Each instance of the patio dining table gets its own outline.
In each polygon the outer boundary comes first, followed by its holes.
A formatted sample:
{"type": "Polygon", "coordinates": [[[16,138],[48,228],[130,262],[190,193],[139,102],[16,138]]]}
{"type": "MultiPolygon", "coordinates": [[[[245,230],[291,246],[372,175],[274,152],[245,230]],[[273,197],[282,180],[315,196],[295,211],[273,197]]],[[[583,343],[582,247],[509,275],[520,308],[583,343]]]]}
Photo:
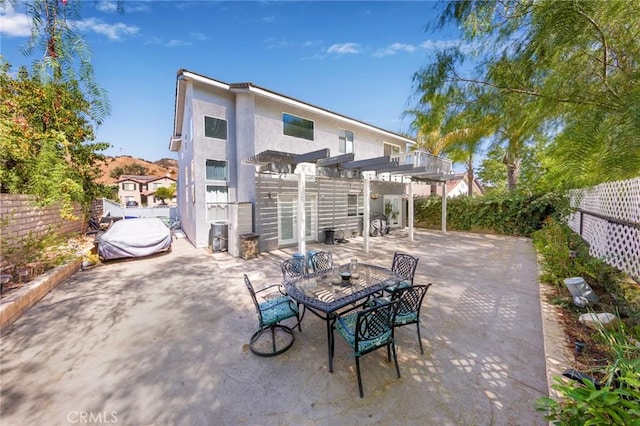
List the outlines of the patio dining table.
{"type": "Polygon", "coordinates": [[[331,270],[314,273],[292,280],[283,282],[289,296],[326,322],[328,346],[329,371],[333,373],[333,362],[331,354],[331,349],[333,342],[333,335],[332,328],[339,312],[344,312],[354,308],[361,301],[389,286],[397,285],[403,278],[390,269],[368,264],[359,263],[357,270],[349,279],[343,280],[340,274],[344,272],[351,272],[348,264],[337,267],[331,270]]]}

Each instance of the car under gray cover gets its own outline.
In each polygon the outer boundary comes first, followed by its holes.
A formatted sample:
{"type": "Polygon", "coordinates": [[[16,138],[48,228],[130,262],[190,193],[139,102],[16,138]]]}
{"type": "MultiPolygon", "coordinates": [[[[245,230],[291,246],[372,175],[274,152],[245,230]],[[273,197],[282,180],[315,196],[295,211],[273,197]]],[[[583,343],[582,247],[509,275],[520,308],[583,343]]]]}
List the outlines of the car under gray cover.
{"type": "Polygon", "coordinates": [[[113,223],[107,231],[98,239],[98,255],[103,260],[109,260],[121,258],[142,257],[165,251],[170,251],[172,242],[171,231],[160,218],[135,218],[117,221],[113,223]]]}

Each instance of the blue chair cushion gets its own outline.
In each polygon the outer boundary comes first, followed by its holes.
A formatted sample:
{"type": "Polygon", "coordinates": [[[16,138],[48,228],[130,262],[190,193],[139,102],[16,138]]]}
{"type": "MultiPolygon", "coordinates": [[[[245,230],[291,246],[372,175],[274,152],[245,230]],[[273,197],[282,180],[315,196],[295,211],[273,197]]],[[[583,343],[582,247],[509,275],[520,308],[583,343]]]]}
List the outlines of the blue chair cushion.
{"type": "Polygon", "coordinates": [[[264,325],[270,325],[275,324],[283,320],[296,316],[298,309],[296,305],[286,296],[270,299],[258,305],[261,311],[264,325]]]}
{"type": "Polygon", "coordinates": [[[355,355],[360,355],[370,349],[384,344],[391,336],[391,329],[374,339],[367,339],[363,340],[362,335],[360,338],[358,352],[355,351],[356,330],[358,311],[344,316],[339,316],[335,327],[339,334],[344,338],[354,351],[355,355]]]}
{"type": "Polygon", "coordinates": [[[411,313],[404,314],[398,313],[396,316],[394,325],[403,325],[417,322],[418,318],[417,316],[417,312],[409,312],[411,313]]]}
{"type": "Polygon", "coordinates": [[[403,288],[411,286],[411,284],[410,282],[402,281],[398,284],[393,286],[389,286],[384,289],[385,292],[392,293],[395,289],[399,288],[403,288]]]}

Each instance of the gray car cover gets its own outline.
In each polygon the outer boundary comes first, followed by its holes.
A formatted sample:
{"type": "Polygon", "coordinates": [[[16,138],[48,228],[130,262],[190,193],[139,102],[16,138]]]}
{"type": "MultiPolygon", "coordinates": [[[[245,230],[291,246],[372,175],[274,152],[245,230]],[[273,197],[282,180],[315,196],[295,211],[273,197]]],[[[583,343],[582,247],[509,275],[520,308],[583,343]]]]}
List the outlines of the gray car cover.
{"type": "Polygon", "coordinates": [[[121,220],[114,222],[106,232],[99,238],[98,245],[98,254],[101,259],[108,260],[120,258],[137,257],[147,256],[159,252],[170,250],[172,241],[171,233],[169,229],[160,218],[135,218],[121,220]]]}

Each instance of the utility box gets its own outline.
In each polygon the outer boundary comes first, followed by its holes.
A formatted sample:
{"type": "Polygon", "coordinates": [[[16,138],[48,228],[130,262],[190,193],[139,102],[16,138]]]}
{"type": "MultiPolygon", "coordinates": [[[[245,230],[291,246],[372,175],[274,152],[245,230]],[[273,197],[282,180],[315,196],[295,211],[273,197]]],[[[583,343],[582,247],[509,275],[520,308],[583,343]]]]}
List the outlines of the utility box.
{"type": "Polygon", "coordinates": [[[240,248],[240,257],[244,259],[252,259],[257,257],[259,252],[258,249],[258,244],[259,234],[251,233],[239,234],[240,248]]]}
{"type": "Polygon", "coordinates": [[[228,247],[228,223],[213,223],[210,225],[209,238],[209,249],[213,252],[218,252],[227,251],[228,247]]]}
{"type": "Polygon", "coordinates": [[[229,254],[234,257],[240,257],[241,246],[242,242],[240,238],[241,234],[253,233],[253,206],[251,202],[239,202],[237,203],[231,203],[228,205],[229,209],[229,254]]]}

